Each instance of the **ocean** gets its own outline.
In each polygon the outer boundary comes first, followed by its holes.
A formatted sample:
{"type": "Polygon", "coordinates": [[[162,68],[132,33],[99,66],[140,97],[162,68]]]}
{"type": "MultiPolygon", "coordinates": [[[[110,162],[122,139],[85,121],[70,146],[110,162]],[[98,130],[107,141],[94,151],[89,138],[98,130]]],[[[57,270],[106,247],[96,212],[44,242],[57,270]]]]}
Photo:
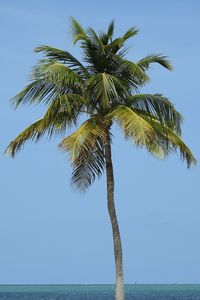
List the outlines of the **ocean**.
{"type": "MultiPolygon", "coordinates": [[[[114,285],[88,285],[83,285],[0,285],[0,300],[114,300],[114,285]]],[[[176,284],[172,285],[145,285],[136,284],[132,285],[125,285],[125,300],[200,300],[200,285],[180,285],[176,284]]]]}

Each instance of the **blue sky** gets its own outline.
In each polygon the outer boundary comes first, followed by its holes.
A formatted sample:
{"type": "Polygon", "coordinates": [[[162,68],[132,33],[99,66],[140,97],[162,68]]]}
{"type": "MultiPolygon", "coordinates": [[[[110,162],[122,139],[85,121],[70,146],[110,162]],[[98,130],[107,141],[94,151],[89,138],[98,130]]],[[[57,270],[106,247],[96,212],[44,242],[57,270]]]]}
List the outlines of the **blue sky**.
{"type": "MultiPolygon", "coordinates": [[[[72,47],[72,40],[70,34],[70,16],[74,16],[83,26],[93,26],[97,29],[104,29],[109,21],[114,18],[116,22],[116,35],[123,33],[129,26],[134,25],[140,28],[140,34],[132,41],[128,59],[136,60],[152,52],[167,54],[175,67],[172,73],[155,66],[150,70],[151,83],[142,90],[145,92],[162,93],[169,97],[176,107],[184,116],[183,137],[198,159],[200,147],[199,136],[199,115],[200,103],[198,90],[200,61],[199,62],[200,44],[199,36],[200,20],[200,4],[199,0],[147,1],[91,1],[87,0],[67,1],[62,0],[52,1],[22,1],[1,0],[0,5],[1,64],[0,113],[0,240],[0,283],[113,283],[115,279],[111,231],[106,204],[105,177],[95,183],[87,193],[81,194],[73,191],[69,184],[71,170],[66,156],[59,152],[57,146],[60,139],[44,140],[37,144],[27,144],[14,160],[4,156],[3,152],[10,140],[29,124],[42,116],[45,107],[31,106],[24,106],[15,111],[11,106],[9,100],[26,85],[32,67],[41,56],[32,52],[35,46],[45,44],[69,50],[80,59],[79,47],[72,47]]],[[[115,129],[114,134],[113,157],[116,181],[116,203],[123,244],[125,281],[129,283],[199,283],[200,273],[200,216],[199,167],[188,170],[175,154],[165,161],[161,161],[123,141],[121,133],[115,129]]]]}

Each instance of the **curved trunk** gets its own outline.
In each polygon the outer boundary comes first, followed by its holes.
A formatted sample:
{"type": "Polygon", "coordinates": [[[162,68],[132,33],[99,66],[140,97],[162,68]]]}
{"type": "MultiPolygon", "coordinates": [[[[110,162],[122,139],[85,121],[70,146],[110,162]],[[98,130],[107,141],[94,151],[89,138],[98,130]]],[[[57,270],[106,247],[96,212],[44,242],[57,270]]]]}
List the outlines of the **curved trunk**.
{"type": "Polygon", "coordinates": [[[114,178],[112,161],[111,150],[111,144],[110,140],[109,133],[108,133],[106,138],[105,149],[106,168],[107,184],[107,198],[108,210],[111,222],[113,235],[114,249],[115,260],[116,274],[116,286],[115,299],[118,300],[124,300],[124,279],[123,272],[122,251],[122,247],[119,229],[116,213],[115,209],[114,196],[114,178]]]}

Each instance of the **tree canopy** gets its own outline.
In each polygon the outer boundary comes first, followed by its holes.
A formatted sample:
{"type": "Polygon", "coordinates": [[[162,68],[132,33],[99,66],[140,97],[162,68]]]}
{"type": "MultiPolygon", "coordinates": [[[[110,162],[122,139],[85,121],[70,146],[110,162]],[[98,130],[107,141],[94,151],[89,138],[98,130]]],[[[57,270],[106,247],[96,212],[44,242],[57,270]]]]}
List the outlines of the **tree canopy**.
{"type": "Polygon", "coordinates": [[[44,45],[37,47],[35,51],[43,54],[43,59],[34,67],[30,76],[30,83],[18,94],[12,100],[15,107],[27,103],[36,104],[45,103],[47,109],[42,119],[36,121],[19,134],[8,146],[6,152],[14,156],[28,140],[37,141],[46,134],[50,137],[66,133],[67,128],[75,127],[75,131],[61,141],[59,145],[60,149],[69,153],[73,169],[72,182],[76,188],[85,189],[92,184],[96,177],[100,177],[105,167],[105,138],[107,133],[112,140],[111,128],[114,123],[118,124],[124,135],[125,139],[130,139],[136,146],[145,148],[154,155],[160,158],[164,158],[172,152],[179,152],[181,159],[185,160],[188,167],[197,163],[191,151],[181,139],[181,131],[182,117],[168,98],[158,93],[154,94],[140,94],[140,88],[149,82],[148,70],[151,64],[157,63],[168,70],[173,70],[167,57],[160,54],[150,54],[138,61],[134,62],[127,59],[127,41],[138,33],[138,28],[130,27],[121,37],[114,37],[114,20],[109,25],[106,32],[96,33],[92,27],[85,29],[72,17],[72,32],[74,45],[78,43],[82,51],[82,63],[67,51],[44,45]],[[78,127],[81,114],[86,114],[88,119],[78,127]]]}

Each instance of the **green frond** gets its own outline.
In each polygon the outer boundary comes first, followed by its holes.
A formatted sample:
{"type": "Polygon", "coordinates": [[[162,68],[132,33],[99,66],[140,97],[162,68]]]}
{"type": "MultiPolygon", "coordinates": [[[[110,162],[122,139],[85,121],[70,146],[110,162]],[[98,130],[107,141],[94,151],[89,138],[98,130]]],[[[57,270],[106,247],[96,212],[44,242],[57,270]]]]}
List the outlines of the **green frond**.
{"type": "Polygon", "coordinates": [[[85,34],[85,30],[83,28],[80,24],[75,18],[71,17],[71,24],[73,32],[73,35],[76,36],[78,34],[85,34]]]}
{"type": "Polygon", "coordinates": [[[98,36],[93,28],[89,27],[87,30],[87,33],[90,40],[89,46],[93,47],[93,46],[97,47],[99,53],[103,54],[101,55],[105,54],[105,53],[102,41],[101,40],[98,36]]]}
{"type": "Polygon", "coordinates": [[[19,93],[14,97],[11,99],[12,103],[15,107],[16,108],[21,104],[30,103],[30,104],[34,103],[38,103],[42,102],[47,103],[53,99],[59,94],[59,90],[54,86],[52,82],[47,82],[43,79],[37,79],[28,85],[19,93]]]}
{"type": "Polygon", "coordinates": [[[100,138],[97,138],[94,142],[93,146],[94,147],[90,148],[90,151],[83,149],[80,154],[79,157],[76,162],[73,166],[73,171],[71,179],[72,184],[76,189],[84,191],[95,181],[96,177],[100,178],[103,172],[105,164],[104,150],[104,146],[100,138]]]}
{"type": "Polygon", "coordinates": [[[147,144],[146,143],[146,148],[150,154],[151,154],[155,157],[160,159],[163,160],[169,155],[169,145],[165,142],[161,142],[161,140],[159,140],[159,144],[157,141],[147,144]]]}
{"type": "Polygon", "coordinates": [[[110,39],[111,42],[114,31],[114,20],[112,20],[108,26],[107,33],[103,32],[99,35],[100,40],[102,41],[103,45],[107,45],[110,39]]]}
{"type": "Polygon", "coordinates": [[[60,133],[65,132],[66,128],[69,127],[74,126],[77,124],[77,120],[81,112],[81,110],[85,103],[85,99],[81,96],[77,94],[71,94],[73,93],[70,94],[60,95],[54,99],[48,108],[47,111],[44,116],[43,121],[44,126],[49,129],[48,130],[48,131],[50,137],[53,133],[60,133]]]}
{"type": "Polygon", "coordinates": [[[129,107],[123,105],[119,105],[109,114],[108,114],[107,118],[117,122],[119,124],[123,131],[125,138],[130,138],[136,145],[141,146],[145,146],[153,141],[156,137],[156,133],[155,131],[149,123],[141,116],[137,114],[134,110],[129,107]]]}
{"type": "Polygon", "coordinates": [[[151,54],[138,61],[137,64],[141,69],[146,70],[149,68],[152,63],[157,63],[164,67],[165,68],[171,71],[173,68],[170,62],[167,57],[160,54],[151,54]]]}
{"type": "Polygon", "coordinates": [[[130,38],[136,35],[139,31],[140,30],[135,27],[133,26],[129,28],[123,36],[122,38],[123,42],[123,43],[130,38]]]}
{"type": "Polygon", "coordinates": [[[59,61],[60,62],[64,62],[68,61],[68,52],[64,50],[63,50],[53,47],[46,45],[40,45],[34,49],[34,52],[38,53],[42,52],[46,58],[59,61]]]}
{"type": "Polygon", "coordinates": [[[149,122],[154,129],[157,135],[157,138],[153,144],[148,145],[147,149],[154,154],[157,154],[150,150],[152,145],[156,147],[161,149],[165,154],[166,157],[170,152],[175,152],[179,151],[181,159],[185,161],[186,161],[188,168],[193,165],[196,165],[197,162],[191,151],[182,140],[180,136],[174,132],[169,128],[160,123],[159,121],[150,119],[151,118],[146,118],[146,121],[149,122]]]}
{"type": "Polygon", "coordinates": [[[19,151],[24,144],[26,142],[29,140],[33,141],[33,140],[37,141],[42,137],[45,132],[46,128],[43,125],[43,119],[41,119],[29,126],[23,131],[12,141],[11,142],[6,149],[5,153],[14,157],[17,151],[19,151]]]}
{"type": "Polygon", "coordinates": [[[12,102],[17,108],[19,104],[28,103],[39,103],[41,102],[48,103],[57,97],[58,95],[68,93],[81,93],[82,83],[82,78],[63,64],[53,61],[48,61],[44,60],[34,68],[31,76],[32,82],[23,90],[12,99],[12,102]]]}
{"type": "Polygon", "coordinates": [[[106,66],[105,67],[105,72],[109,74],[111,76],[113,76],[122,82],[123,82],[123,86],[126,86],[126,90],[128,94],[131,90],[138,91],[139,86],[140,86],[147,82],[149,79],[146,73],[135,64],[134,63],[122,58],[118,55],[111,53],[109,54],[110,58],[106,66]]]}
{"type": "Polygon", "coordinates": [[[61,93],[71,91],[76,92],[80,92],[80,87],[83,82],[82,78],[69,68],[63,64],[55,61],[50,60],[45,60],[38,64],[37,64],[33,70],[31,77],[32,80],[37,80],[38,78],[47,82],[54,85],[61,93]]]}
{"type": "Polygon", "coordinates": [[[83,190],[89,186],[94,181],[96,176],[101,176],[104,166],[104,146],[105,132],[101,126],[97,122],[95,118],[93,117],[82,124],[80,128],[76,131],[64,139],[59,145],[60,149],[64,151],[69,153],[73,168],[72,181],[75,187],[83,190]]]}
{"type": "Polygon", "coordinates": [[[126,65],[127,63],[127,68],[128,68],[131,75],[132,80],[139,88],[139,86],[143,86],[145,84],[150,80],[148,76],[145,72],[139,65],[127,60],[125,60],[126,65]]]}
{"type": "Polygon", "coordinates": [[[74,45],[79,41],[85,41],[85,43],[88,39],[89,38],[84,35],[86,34],[78,34],[74,37],[73,44],[74,45]]]}
{"type": "MultiPolygon", "coordinates": [[[[109,62],[109,58],[106,56],[104,46],[101,37],[96,36],[92,36],[92,33],[91,33],[88,41],[81,43],[81,47],[83,51],[83,59],[84,61],[87,65],[87,69],[90,74],[100,73],[104,72],[106,67],[109,62]]],[[[95,33],[93,34],[95,35],[97,34],[95,33]]]]}
{"type": "Polygon", "coordinates": [[[106,47],[108,43],[109,40],[108,37],[107,33],[103,32],[100,32],[98,36],[105,49],[106,49],[106,47]]]}
{"type": "Polygon", "coordinates": [[[118,49],[121,49],[124,44],[123,38],[121,37],[119,38],[117,38],[110,42],[107,46],[107,51],[112,53],[114,54],[118,54],[116,53],[120,50],[118,49]]]}
{"type": "Polygon", "coordinates": [[[157,119],[163,124],[170,128],[178,134],[181,134],[181,129],[182,117],[180,113],[176,110],[171,102],[165,97],[160,94],[136,94],[138,95],[133,95],[129,97],[128,101],[132,107],[138,110],[140,110],[140,113],[144,112],[144,114],[146,114],[150,117],[156,118],[157,119]]]}
{"type": "Polygon", "coordinates": [[[40,46],[35,48],[35,52],[42,52],[46,55],[44,56],[50,60],[55,60],[58,62],[64,63],[66,64],[73,70],[78,74],[84,75],[87,76],[88,74],[86,69],[80,62],[80,61],[73,56],[67,51],[44,45],[40,46]]]}
{"type": "Polygon", "coordinates": [[[114,26],[115,24],[113,19],[108,26],[107,35],[109,40],[110,39],[111,39],[114,33],[114,26]]]}
{"type": "Polygon", "coordinates": [[[185,161],[186,161],[188,168],[193,165],[193,166],[197,164],[196,158],[193,155],[191,151],[178,135],[175,134],[172,130],[168,130],[167,135],[168,139],[171,141],[173,149],[175,150],[179,150],[181,159],[185,161]]]}
{"type": "Polygon", "coordinates": [[[105,133],[101,126],[98,125],[95,118],[93,117],[83,123],[79,129],[69,136],[62,141],[59,145],[59,146],[62,150],[67,152],[71,154],[70,155],[72,163],[77,159],[79,155],[82,148],[88,149],[92,144],[93,143],[95,138],[99,137],[104,140],[105,134],[105,133]]]}
{"type": "Polygon", "coordinates": [[[87,35],[85,31],[81,25],[72,17],[71,18],[71,23],[72,33],[74,40],[73,42],[75,46],[76,42],[77,44],[77,41],[82,40],[87,40],[87,35]]]}
{"type": "Polygon", "coordinates": [[[122,37],[119,37],[113,40],[108,46],[108,50],[111,51],[116,54],[118,51],[124,47],[126,41],[130,38],[134,36],[138,33],[139,30],[135,27],[133,26],[129,28],[122,37]]]}
{"type": "Polygon", "coordinates": [[[118,94],[116,88],[116,84],[117,82],[114,77],[106,73],[100,73],[92,76],[90,78],[87,82],[87,86],[88,90],[92,96],[98,103],[98,105],[104,108],[105,109],[109,107],[112,101],[118,97],[118,94]]]}

